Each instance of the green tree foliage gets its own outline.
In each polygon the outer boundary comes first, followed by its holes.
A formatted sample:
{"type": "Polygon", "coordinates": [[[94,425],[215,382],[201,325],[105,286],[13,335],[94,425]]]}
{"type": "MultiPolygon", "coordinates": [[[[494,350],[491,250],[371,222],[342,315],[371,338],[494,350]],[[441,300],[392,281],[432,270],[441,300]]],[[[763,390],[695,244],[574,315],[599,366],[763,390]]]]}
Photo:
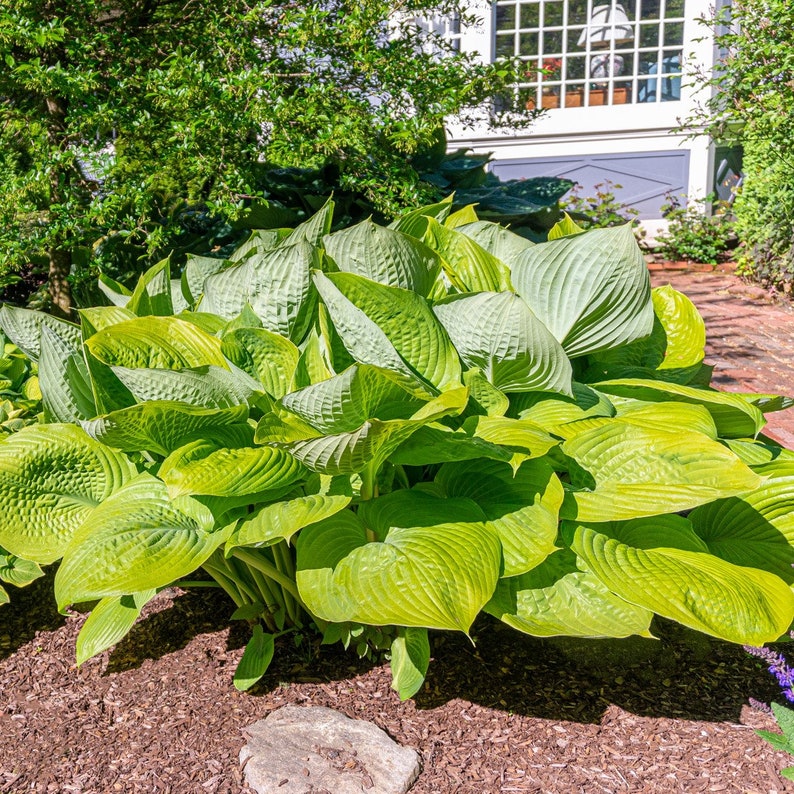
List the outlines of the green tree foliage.
{"type": "Polygon", "coordinates": [[[359,191],[386,214],[423,197],[428,190],[406,158],[433,141],[445,117],[472,113],[513,77],[510,68],[481,64],[475,56],[458,53],[423,20],[437,13],[471,24],[459,0],[330,0],[326,2],[169,0],[5,0],[0,9],[0,241],[5,273],[36,262],[47,264],[53,308],[64,315],[71,310],[69,272],[108,248],[109,239],[118,247],[144,241],[151,251],[167,251],[177,225],[169,222],[179,201],[196,203],[228,215],[252,198],[264,197],[262,172],[266,166],[333,166],[342,186],[359,191]]]}
{"type": "Polygon", "coordinates": [[[742,144],[744,148],[744,185],[736,201],[737,231],[746,248],[746,269],[771,285],[778,285],[790,293],[794,273],[794,160],[790,150],[794,131],[794,6],[787,0],[735,0],[730,9],[709,22],[715,29],[720,58],[713,77],[708,81],[715,90],[691,121],[703,126],[717,141],[742,144]]]}

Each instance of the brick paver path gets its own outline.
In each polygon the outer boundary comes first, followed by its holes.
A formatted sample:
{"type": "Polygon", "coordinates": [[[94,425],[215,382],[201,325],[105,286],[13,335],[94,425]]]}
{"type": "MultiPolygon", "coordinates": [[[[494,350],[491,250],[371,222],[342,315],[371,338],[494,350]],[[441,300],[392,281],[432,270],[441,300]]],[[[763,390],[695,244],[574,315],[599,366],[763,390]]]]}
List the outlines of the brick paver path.
{"type": "MultiPolygon", "coordinates": [[[[746,285],[736,276],[719,273],[708,273],[660,270],[651,273],[654,286],[669,284],[687,295],[695,304],[706,322],[707,334],[706,363],[714,365],[713,385],[721,390],[784,394],[794,397],[794,309],[771,303],[762,289],[746,285]]],[[[762,431],[789,448],[794,449],[794,407],[785,411],[766,414],[769,423],[762,431]]]]}

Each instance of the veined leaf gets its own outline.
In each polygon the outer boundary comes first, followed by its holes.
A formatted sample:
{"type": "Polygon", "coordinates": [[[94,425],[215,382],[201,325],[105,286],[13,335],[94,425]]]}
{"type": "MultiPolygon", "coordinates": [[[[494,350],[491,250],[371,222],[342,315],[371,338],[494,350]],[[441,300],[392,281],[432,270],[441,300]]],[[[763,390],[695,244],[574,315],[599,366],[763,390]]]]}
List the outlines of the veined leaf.
{"type": "Polygon", "coordinates": [[[419,428],[388,457],[391,462],[400,465],[418,466],[480,458],[491,458],[504,461],[511,461],[514,457],[514,453],[498,445],[472,435],[472,426],[454,430],[440,423],[432,423],[419,428]]]}
{"type": "Polygon", "coordinates": [[[312,328],[303,343],[297,366],[293,378],[290,391],[294,391],[319,382],[331,377],[334,373],[331,368],[328,353],[324,348],[323,341],[315,328],[312,328]]]}
{"type": "Polygon", "coordinates": [[[253,634],[247,645],[234,674],[234,686],[239,691],[246,691],[258,681],[266,672],[274,655],[275,644],[274,635],[264,632],[260,624],[256,624],[253,629],[253,634]]]}
{"type": "Polygon", "coordinates": [[[136,475],[135,467],[121,454],[95,441],[77,426],[69,424],[25,427],[0,445],[0,500],[4,507],[4,520],[0,525],[0,545],[10,553],[41,564],[49,564],[61,556],[72,535],[94,508],[136,475]]]}
{"type": "Polygon", "coordinates": [[[229,266],[229,262],[223,259],[188,254],[185,267],[181,277],[183,295],[191,304],[195,304],[203,293],[204,282],[208,277],[217,273],[229,266]]]}
{"type": "Polygon", "coordinates": [[[545,428],[551,427],[564,423],[592,417],[615,417],[615,408],[608,398],[586,385],[574,382],[572,386],[573,397],[567,397],[563,395],[543,392],[533,392],[514,395],[511,400],[509,413],[532,422],[545,428]]]}
{"type": "Polygon", "coordinates": [[[778,464],[786,462],[794,463],[794,451],[787,449],[768,439],[728,439],[723,442],[741,459],[749,466],[759,473],[766,473],[765,468],[769,466],[774,469],[778,464]]]}
{"type": "Polygon", "coordinates": [[[11,554],[6,553],[4,549],[0,548],[0,581],[14,585],[17,587],[23,587],[44,575],[40,567],[36,562],[11,554]]]}
{"type": "Polygon", "coordinates": [[[469,388],[470,398],[467,413],[497,417],[505,415],[510,407],[509,399],[506,395],[490,383],[480,369],[474,368],[464,372],[463,378],[464,384],[469,388]]]}
{"type": "Polygon", "coordinates": [[[296,370],[300,354],[298,348],[288,339],[278,334],[263,328],[240,328],[229,334],[225,334],[222,341],[222,352],[231,362],[257,380],[268,394],[277,399],[283,397],[288,391],[296,370]]]}
{"type": "Polygon", "coordinates": [[[369,219],[356,225],[326,236],[323,241],[325,249],[341,271],[357,274],[382,284],[410,290],[424,296],[428,295],[440,271],[441,261],[437,253],[415,238],[401,232],[377,225],[369,219]]]}
{"type": "Polygon", "coordinates": [[[97,281],[97,285],[100,290],[113,305],[119,307],[125,307],[129,301],[132,293],[127,287],[104,274],[100,273],[97,281]]]}
{"type": "Polygon", "coordinates": [[[465,364],[469,367],[479,368],[491,384],[504,392],[549,391],[571,395],[572,368],[569,360],[562,348],[545,326],[538,320],[524,301],[512,292],[453,296],[435,305],[432,309],[446,330],[465,364]]]}
{"type": "Polygon", "coordinates": [[[79,311],[83,340],[89,338],[99,331],[116,324],[135,319],[136,315],[125,308],[118,306],[83,307],[79,311]]]}
{"type": "Polygon", "coordinates": [[[45,313],[16,307],[4,303],[0,308],[0,326],[7,337],[26,355],[34,361],[38,361],[40,354],[41,329],[44,324],[72,348],[79,348],[81,341],[80,327],[74,324],[45,313]]]}
{"type": "Polygon", "coordinates": [[[549,231],[547,237],[549,241],[555,240],[583,233],[585,230],[573,221],[573,220],[567,213],[563,213],[563,219],[557,222],[549,231]]]}
{"type": "Polygon", "coordinates": [[[161,316],[171,316],[174,312],[171,291],[170,264],[167,258],[148,269],[139,279],[130,299],[126,304],[126,308],[138,316],[156,315],[161,316]]]}
{"type": "Polygon", "coordinates": [[[729,393],[659,381],[639,379],[618,379],[600,382],[592,385],[600,392],[615,396],[648,402],[680,402],[704,406],[711,414],[720,437],[727,438],[742,438],[755,436],[765,424],[765,420],[760,410],[737,395],[729,393]]]}
{"type": "Polygon", "coordinates": [[[71,539],[55,578],[55,592],[59,610],[70,604],[139,592],[164,586],[194,571],[226,540],[233,527],[213,531],[213,518],[208,509],[194,500],[187,498],[174,500],[169,497],[165,484],[148,474],[141,474],[116,492],[94,510],[71,539]]]}
{"type": "Polygon", "coordinates": [[[477,221],[456,227],[457,231],[464,234],[493,256],[510,267],[517,256],[527,249],[532,247],[534,243],[526,238],[522,237],[499,224],[487,221],[477,221]]]}
{"type": "Polygon", "coordinates": [[[93,417],[97,412],[94,401],[91,380],[81,346],[75,346],[61,336],[55,333],[46,325],[41,326],[39,369],[39,385],[41,389],[45,420],[49,422],[62,422],[69,423],[93,417]]]}
{"type": "Polygon", "coordinates": [[[430,650],[427,630],[420,628],[405,628],[400,630],[392,642],[390,650],[391,659],[390,664],[392,675],[392,688],[398,693],[401,700],[405,700],[416,694],[424,682],[430,659],[430,650]]]}
{"type": "Polygon", "coordinates": [[[303,530],[298,537],[297,582],[301,597],[311,612],[322,619],[337,622],[349,621],[377,625],[389,624],[468,631],[476,615],[492,593],[499,575],[500,551],[497,536],[483,524],[446,523],[426,528],[393,528],[382,543],[368,543],[364,526],[351,511],[343,512],[303,530]]]}
{"type": "Polygon", "coordinates": [[[564,442],[561,450],[579,464],[570,471],[572,486],[578,489],[567,495],[562,510],[562,516],[588,522],[636,518],[689,509],[720,498],[749,493],[761,484],[761,479],[724,446],[699,433],[670,432],[631,424],[615,418],[608,424],[584,432],[564,442]]]}
{"type": "Polygon", "coordinates": [[[540,320],[560,342],[571,358],[625,344],[650,335],[654,318],[647,267],[629,224],[618,227],[598,229],[537,245],[522,253],[513,263],[512,279],[516,289],[540,320]]]}
{"type": "Polygon", "coordinates": [[[448,196],[440,202],[407,211],[389,225],[389,228],[397,230],[420,239],[425,233],[428,218],[435,218],[438,222],[443,224],[452,210],[452,196],[448,196]]]}
{"type": "Polygon", "coordinates": [[[323,239],[331,230],[335,205],[333,199],[328,199],[322,207],[316,213],[293,229],[288,235],[285,242],[290,245],[302,242],[306,242],[315,247],[320,247],[323,239]]]}
{"type": "Polygon", "coordinates": [[[781,579],[765,571],[737,566],[704,552],[676,547],[675,524],[686,520],[676,516],[660,516],[633,521],[589,527],[574,523],[563,522],[563,537],[587,567],[611,592],[632,603],[699,631],[731,642],[758,645],[773,641],[786,631],[794,618],[794,593],[781,579]]]}
{"type": "Polygon", "coordinates": [[[653,614],[650,610],[630,603],[612,593],[590,571],[580,569],[576,563],[576,557],[569,549],[562,549],[553,553],[537,567],[519,576],[501,579],[492,598],[483,609],[513,628],[534,636],[612,637],[619,638],[633,635],[651,637],[649,628],[653,614]]]}

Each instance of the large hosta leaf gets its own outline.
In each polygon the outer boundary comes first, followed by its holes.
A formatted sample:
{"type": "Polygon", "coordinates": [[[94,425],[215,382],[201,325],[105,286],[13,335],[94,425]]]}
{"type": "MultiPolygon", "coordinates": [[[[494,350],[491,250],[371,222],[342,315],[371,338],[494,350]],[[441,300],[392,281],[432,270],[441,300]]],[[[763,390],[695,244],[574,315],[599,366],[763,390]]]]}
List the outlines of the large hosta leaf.
{"type": "Polygon", "coordinates": [[[534,246],[518,256],[512,265],[512,279],[516,289],[537,316],[560,342],[569,356],[575,357],[631,342],[651,334],[654,317],[647,266],[634,238],[631,226],[598,229],[534,246]]]}
{"type": "Polygon", "coordinates": [[[71,323],[57,318],[46,313],[12,306],[4,303],[0,308],[0,326],[7,337],[28,356],[35,361],[39,360],[40,352],[41,327],[46,326],[73,348],[79,347],[81,340],[80,327],[71,323]]]}
{"type": "Polygon", "coordinates": [[[297,343],[304,337],[313,318],[316,298],[310,275],[311,269],[320,267],[319,250],[307,242],[302,241],[292,244],[285,244],[273,250],[255,253],[239,264],[208,277],[204,283],[204,297],[200,309],[231,319],[239,315],[248,303],[265,328],[297,343]]]}
{"type": "Polygon", "coordinates": [[[228,368],[221,351],[221,342],[192,323],[173,317],[161,317],[149,316],[114,324],[98,332],[87,340],[86,344],[92,354],[105,365],[138,368],[181,369],[211,365],[228,368]]]}
{"type": "Polygon", "coordinates": [[[380,283],[413,291],[425,296],[429,294],[441,268],[441,261],[437,253],[415,238],[401,232],[377,225],[369,219],[361,223],[326,236],[323,242],[326,251],[341,271],[358,274],[380,283]]]}
{"type": "Polygon", "coordinates": [[[45,421],[50,422],[62,422],[69,423],[93,417],[97,414],[90,377],[81,346],[74,345],[67,339],[51,330],[50,326],[42,325],[41,330],[39,368],[39,385],[42,395],[45,421]]]}
{"type": "Polygon", "coordinates": [[[476,221],[456,227],[457,231],[464,234],[496,258],[510,267],[515,258],[524,251],[533,246],[533,242],[513,232],[499,224],[486,221],[476,221]]]}
{"type": "Polygon", "coordinates": [[[298,362],[300,353],[297,347],[288,339],[274,332],[261,328],[241,328],[223,336],[222,351],[231,362],[261,383],[267,393],[278,399],[284,396],[289,390],[298,362]]]}
{"type": "Polygon", "coordinates": [[[632,603],[697,630],[728,641],[756,645],[774,641],[786,631],[794,618],[794,593],[778,576],[757,569],[737,566],[702,551],[693,551],[686,533],[677,525],[686,520],[676,516],[661,516],[653,518],[590,527],[574,523],[563,522],[563,537],[587,567],[611,592],[632,603]]]}
{"type": "Polygon", "coordinates": [[[173,500],[169,497],[165,484],[148,474],[141,474],[95,509],[75,534],[66,550],[55,580],[55,594],[60,610],[69,604],[139,592],[164,586],[190,573],[200,566],[229,535],[233,525],[213,532],[213,519],[208,509],[191,499],[173,500]]]}
{"type": "Polygon", "coordinates": [[[476,425],[454,430],[440,423],[432,423],[418,429],[388,457],[391,462],[401,465],[418,466],[480,458],[491,458],[510,462],[514,457],[514,452],[471,434],[476,425]]]}
{"type": "Polygon", "coordinates": [[[248,406],[243,404],[221,409],[205,408],[174,401],[161,400],[142,403],[81,423],[88,434],[104,444],[125,451],[146,451],[167,455],[191,439],[215,428],[239,424],[247,419],[248,406]]]}
{"type": "Polygon", "coordinates": [[[695,509],[689,516],[695,530],[705,541],[711,553],[734,564],[762,569],[774,573],[789,584],[794,584],[794,488],[794,465],[785,476],[770,479],[755,491],[745,496],[719,500],[695,509]]]}
{"type": "Polygon", "coordinates": [[[761,410],[738,395],[714,390],[652,380],[627,378],[599,382],[592,385],[600,392],[613,396],[648,402],[674,401],[704,406],[711,414],[720,437],[727,438],[742,438],[755,436],[766,423],[761,410]]]}
{"type": "Polygon", "coordinates": [[[297,581],[301,596],[311,612],[321,618],[335,622],[349,621],[379,625],[389,624],[468,631],[476,615],[492,594],[499,575],[500,547],[496,535],[482,523],[446,523],[425,528],[395,528],[390,531],[383,542],[367,542],[366,528],[352,512],[344,511],[302,531],[298,538],[297,581]]]}
{"type": "Polygon", "coordinates": [[[588,521],[636,518],[689,509],[719,498],[749,493],[761,485],[761,479],[734,454],[722,445],[697,432],[686,433],[643,427],[614,418],[610,423],[583,432],[564,442],[561,450],[579,464],[571,469],[571,484],[579,490],[567,495],[562,516],[588,521]]]}
{"type": "Polygon", "coordinates": [[[555,541],[557,534],[559,510],[563,500],[563,489],[559,479],[545,460],[533,460],[523,463],[514,476],[511,467],[503,462],[490,460],[477,460],[446,464],[439,471],[436,481],[447,497],[472,499],[484,512],[490,527],[497,533],[502,544],[504,559],[504,576],[514,576],[534,568],[556,549],[555,541]]]}
{"type": "Polygon", "coordinates": [[[434,306],[433,310],[443,325],[465,364],[469,367],[480,369],[492,385],[505,392],[540,391],[560,392],[567,395],[571,395],[572,368],[568,358],[560,345],[544,325],[537,319],[524,301],[512,292],[484,293],[454,296],[434,306]]]}
{"type": "Polygon", "coordinates": [[[188,254],[186,264],[181,277],[183,295],[189,302],[194,305],[203,292],[204,283],[208,277],[217,273],[229,266],[229,262],[223,259],[188,254]]]}
{"type": "Polygon", "coordinates": [[[76,425],[53,425],[24,428],[0,445],[0,501],[3,505],[4,519],[0,525],[0,545],[12,554],[43,564],[49,564],[61,556],[72,535],[96,506],[138,473],[125,456],[95,441],[76,425]]]}
{"type": "Polygon", "coordinates": [[[501,579],[491,600],[483,609],[515,629],[535,636],[624,637],[632,635],[651,636],[649,628],[653,613],[649,610],[630,603],[610,592],[592,573],[577,566],[575,555],[569,549],[561,549],[550,556],[537,567],[519,576],[501,579]]]}
{"type": "Polygon", "coordinates": [[[172,300],[170,270],[169,260],[165,259],[151,267],[140,278],[129,300],[124,307],[139,316],[153,315],[164,316],[173,315],[174,307],[172,300]]]}
{"type": "Polygon", "coordinates": [[[510,415],[529,420],[543,427],[553,427],[560,424],[592,417],[611,417],[615,415],[615,408],[608,398],[586,385],[574,382],[572,386],[573,398],[558,394],[543,392],[520,393],[512,397],[510,405],[510,415]]]}

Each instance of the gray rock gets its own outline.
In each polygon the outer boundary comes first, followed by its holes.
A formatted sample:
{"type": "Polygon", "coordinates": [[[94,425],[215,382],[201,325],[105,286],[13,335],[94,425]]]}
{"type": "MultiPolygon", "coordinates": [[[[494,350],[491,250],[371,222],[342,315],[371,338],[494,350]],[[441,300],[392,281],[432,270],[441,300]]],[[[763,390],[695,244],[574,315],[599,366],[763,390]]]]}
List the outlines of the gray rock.
{"type": "Polygon", "coordinates": [[[248,742],[241,750],[240,760],[243,765],[247,784],[259,794],[405,794],[418,776],[420,768],[418,754],[412,749],[399,746],[383,731],[371,723],[351,719],[329,708],[287,705],[247,728],[248,742]]]}

